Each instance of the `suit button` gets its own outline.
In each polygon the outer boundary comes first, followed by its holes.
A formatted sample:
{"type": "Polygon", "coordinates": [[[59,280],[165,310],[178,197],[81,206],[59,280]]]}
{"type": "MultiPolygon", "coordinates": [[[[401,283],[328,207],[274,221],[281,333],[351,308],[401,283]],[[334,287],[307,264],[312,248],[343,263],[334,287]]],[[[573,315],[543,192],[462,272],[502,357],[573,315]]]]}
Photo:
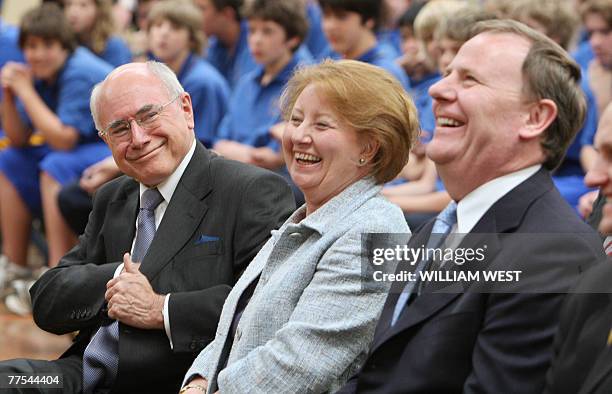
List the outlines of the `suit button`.
{"type": "Polygon", "coordinates": [[[193,340],[190,344],[189,349],[192,350],[196,350],[197,348],[196,342],[194,341],[193,340]]]}

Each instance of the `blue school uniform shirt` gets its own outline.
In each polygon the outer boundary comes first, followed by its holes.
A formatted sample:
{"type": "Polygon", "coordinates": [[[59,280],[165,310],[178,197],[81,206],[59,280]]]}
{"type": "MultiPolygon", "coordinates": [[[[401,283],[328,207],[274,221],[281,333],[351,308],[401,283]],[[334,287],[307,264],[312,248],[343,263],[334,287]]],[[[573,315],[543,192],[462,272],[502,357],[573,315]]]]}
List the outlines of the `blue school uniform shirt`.
{"type": "Polygon", "coordinates": [[[309,22],[309,30],[304,43],[316,61],[321,61],[330,54],[331,49],[322,28],[322,12],[318,3],[316,2],[309,2],[307,5],[307,15],[309,22]]]}
{"type": "Polygon", "coordinates": [[[229,50],[219,41],[217,37],[209,37],[209,46],[206,57],[206,60],[216,68],[226,79],[231,89],[233,89],[240,78],[254,70],[257,66],[250,53],[247,40],[248,36],[248,28],[247,21],[245,20],[240,23],[240,35],[234,53],[230,54],[229,50]]]}
{"type": "Polygon", "coordinates": [[[278,151],[281,145],[269,135],[270,127],[282,121],[279,106],[279,100],[281,93],[296,67],[301,64],[308,64],[308,59],[303,57],[303,51],[297,51],[285,68],[266,86],[261,85],[261,80],[264,74],[264,68],[260,66],[255,70],[245,76],[239,81],[231,95],[228,112],[223,119],[215,141],[222,140],[231,140],[255,147],[269,147],[278,151]]]}
{"type": "Polygon", "coordinates": [[[6,62],[11,61],[24,62],[24,58],[18,44],[19,29],[5,23],[0,19],[0,69],[6,62]]]}
{"type": "MultiPolygon", "coordinates": [[[[591,61],[593,60],[595,56],[589,41],[588,40],[580,43],[574,51],[572,52],[572,56],[577,63],[579,64],[582,69],[587,70],[591,61]]],[[[585,73],[582,74],[586,75],[585,73]]]]}
{"type": "Polygon", "coordinates": [[[126,43],[121,38],[116,36],[111,36],[108,40],[105,48],[98,56],[114,67],[115,67],[132,62],[132,55],[130,50],[126,43]]]}
{"type": "Polygon", "coordinates": [[[376,34],[379,45],[381,45],[382,49],[391,57],[394,59],[402,55],[401,46],[401,35],[399,29],[381,29],[376,34]]]}
{"type": "Polygon", "coordinates": [[[428,132],[428,135],[421,136],[422,142],[429,142],[433,136],[433,133],[435,129],[435,118],[432,107],[433,101],[428,91],[431,86],[441,79],[441,75],[437,72],[428,75],[417,82],[411,80],[411,94],[418,112],[419,122],[421,130],[428,132]]]}
{"type": "MultiPolygon", "coordinates": [[[[564,159],[560,166],[553,174],[553,181],[563,197],[571,206],[576,207],[578,203],[579,197],[591,190],[583,183],[584,173],[580,160],[580,153],[583,146],[593,145],[595,132],[597,128],[598,118],[597,107],[594,97],[587,80],[583,78],[581,84],[587,103],[587,111],[583,127],[579,131],[574,140],[568,149],[564,159]]],[[[583,70],[583,76],[586,71],[583,70]]]]}
{"type": "MultiPolygon", "coordinates": [[[[94,86],[105,78],[108,73],[112,70],[112,66],[102,60],[84,47],[78,47],[67,59],[53,84],[49,84],[40,80],[34,80],[35,89],[45,103],[59,118],[64,125],[74,127],[80,134],[79,143],[100,142],[90,111],[89,103],[91,92],[94,86]]],[[[22,103],[18,100],[17,105],[21,120],[28,126],[32,128],[32,124],[26,113],[22,103]]]]}
{"type": "MultiPolygon", "coordinates": [[[[586,145],[593,145],[595,132],[597,128],[598,116],[596,103],[594,97],[587,80],[583,78],[581,81],[581,87],[585,95],[587,106],[587,111],[583,127],[578,132],[574,140],[568,149],[564,159],[560,167],[556,170],[555,175],[559,176],[578,175],[583,176],[584,172],[580,163],[580,152],[582,147],[586,145]]],[[[583,69],[583,75],[586,73],[583,69]]]]}
{"type": "MultiPolygon", "coordinates": [[[[372,48],[355,60],[375,65],[380,67],[391,73],[393,75],[400,81],[405,90],[410,91],[410,80],[405,72],[395,61],[395,59],[386,48],[378,43],[372,48]]],[[[330,47],[328,53],[324,54],[323,58],[328,58],[336,60],[343,58],[330,47]]]]}
{"type": "Polygon", "coordinates": [[[378,44],[355,60],[357,60],[378,66],[388,71],[399,80],[404,88],[409,92],[410,84],[407,76],[403,69],[396,63],[394,58],[388,54],[380,44],[378,44]]]}
{"type": "Polygon", "coordinates": [[[208,147],[211,147],[214,136],[219,127],[221,121],[227,110],[230,94],[230,90],[226,80],[223,77],[215,68],[203,59],[192,53],[191,53],[182,65],[181,69],[177,75],[178,80],[191,97],[194,114],[196,137],[208,147]]]}
{"type": "MultiPolygon", "coordinates": [[[[18,45],[18,39],[19,31],[16,27],[3,23],[2,19],[0,19],[0,70],[8,61],[25,62],[23,55],[18,45]]],[[[2,129],[2,125],[0,122],[0,139],[5,135],[2,129]]],[[[2,99],[3,92],[0,88],[0,102],[2,99]]]]}
{"type": "MultiPolygon", "coordinates": [[[[18,39],[19,31],[16,27],[6,24],[0,19],[0,70],[8,61],[12,61],[24,63],[25,61],[22,53],[18,45],[18,39]]],[[[2,89],[0,89],[0,100],[2,100],[2,89]]]]}

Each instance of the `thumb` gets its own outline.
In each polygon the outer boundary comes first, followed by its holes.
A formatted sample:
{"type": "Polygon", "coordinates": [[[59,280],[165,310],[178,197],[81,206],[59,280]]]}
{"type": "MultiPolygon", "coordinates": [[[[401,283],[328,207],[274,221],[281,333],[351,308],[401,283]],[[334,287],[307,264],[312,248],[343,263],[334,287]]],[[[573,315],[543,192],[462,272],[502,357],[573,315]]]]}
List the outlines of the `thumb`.
{"type": "Polygon", "coordinates": [[[126,272],[133,273],[137,272],[137,269],[131,259],[130,253],[125,253],[123,257],[124,269],[126,272]]]}

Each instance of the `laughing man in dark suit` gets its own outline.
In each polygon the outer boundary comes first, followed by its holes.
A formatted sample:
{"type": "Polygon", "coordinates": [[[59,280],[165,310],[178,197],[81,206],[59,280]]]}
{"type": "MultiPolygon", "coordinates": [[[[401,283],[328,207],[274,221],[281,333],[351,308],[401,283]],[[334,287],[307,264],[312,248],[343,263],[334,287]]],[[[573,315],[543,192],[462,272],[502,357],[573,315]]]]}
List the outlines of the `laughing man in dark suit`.
{"type": "MultiPolygon", "coordinates": [[[[585,103],[579,85],[580,69],[557,44],[523,25],[512,21],[486,21],[475,25],[472,38],[464,44],[445,72],[445,77],[430,88],[437,122],[434,136],[427,148],[427,154],[435,163],[447,190],[454,200],[444,213],[449,233],[465,234],[459,246],[479,245],[477,237],[484,236],[489,246],[485,268],[490,271],[522,270],[530,282],[516,282],[510,291],[487,290],[446,291],[434,283],[423,283],[401,296],[403,285],[392,287],[381,316],[369,355],[361,370],[341,391],[367,393],[487,393],[505,391],[516,393],[540,393],[544,387],[545,373],[551,361],[551,350],[564,294],[582,271],[603,257],[601,242],[593,230],[582,223],[556,190],[549,173],[558,165],[583,120],[585,103]]],[[[409,246],[416,247],[427,243],[435,223],[429,223],[415,233],[409,246]]],[[[455,259],[444,266],[446,270],[463,272],[481,270],[473,264],[460,265],[455,259]]]]}

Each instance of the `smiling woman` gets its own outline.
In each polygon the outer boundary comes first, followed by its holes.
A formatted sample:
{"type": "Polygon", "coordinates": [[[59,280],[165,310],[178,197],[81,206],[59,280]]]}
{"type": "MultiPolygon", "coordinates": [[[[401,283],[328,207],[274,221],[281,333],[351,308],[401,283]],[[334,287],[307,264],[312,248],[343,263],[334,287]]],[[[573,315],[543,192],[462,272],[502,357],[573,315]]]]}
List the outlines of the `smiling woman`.
{"type": "Polygon", "coordinates": [[[408,153],[419,132],[415,107],[399,82],[382,68],[355,61],[327,61],[319,65],[299,69],[290,80],[282,98],[282,108],[287,125],[283,138],[283,151],[291,178],[304,193],[306,201],[272,236],[247,268],[225,302],[215,340],[203,350],[186,376],[183,393],[201,393],[201,387],[209,386],[209,392],[236,393],[259,393],[334,392],[356,371],[366,354],[386,295],[385,285],[377,293],[362,290],[374,280],[361,273],[362,235],[369,233],[408,233],[409,229],[399,208],[386,200],[380,193],[382,184],[396,176],[408,160],[408,153]],[[324,349],[325,357],[318,357],[324,349]]]}
{"type": "Polygon", "coordinates": [[[386,72],[378,67],[355,61],[327,62],[317,67],[306,67],[298,71],[291,80],[281,100],[284,118],[288,122],[283,139],[283,149],[288,169],[295,183],[304,193],[309,214],[351,184],[369,175],[380,185],[394,178],[408,160],[408,155],[418,133],[418,122],[414,115],[416,111],[411,100],[407,100],[404,92],[397,89],[400,85],[386,72]],[[406,125],[404,130],[396,128],[401,124],[406,125]]]}

